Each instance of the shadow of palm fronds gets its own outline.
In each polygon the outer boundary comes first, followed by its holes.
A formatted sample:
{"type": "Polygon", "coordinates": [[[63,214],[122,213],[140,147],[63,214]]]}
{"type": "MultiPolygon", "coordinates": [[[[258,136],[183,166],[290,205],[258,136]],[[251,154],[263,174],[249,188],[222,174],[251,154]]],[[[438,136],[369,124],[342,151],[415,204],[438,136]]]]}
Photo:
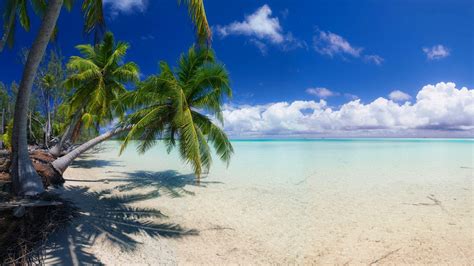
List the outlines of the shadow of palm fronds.
{"type": "Polygon", "coordinates": [[[70,167],[73,168],[83,168],[87,169],[96,168],[102,168],[111,166],[118,167],[123,167],[123,165],[119,164],[118,161],[111,160],[91,159],[85,159],[81,157],[81,159],[76,160],[72,163],[70,167]]]}
{"type": "Polygon", "coordinates": [[[160,195],[160,193],[165,194],[171,197],[180,197],[183,195],[194,195],[195,193],[184,188],[188,185],[193,186],[205,187],[209,184],[218,184],[222,182],[201,180],[198,185],[193,174],[180,174],[179,172],[172,170],[153,172],[155,171],[145,171],[141,170],[139,171],[125,173],[126,177],[124,180],[128,183],[114,187],[120,191],[129,191],[134,189],[147,188],[151,188],[154,190],[150,193],[156,197],[160,195]]]}
{"type": "Polygon", "coordinates": [[[74,264],[79,261],[82,264],[96,264],[101,262],[88,249],[99,239],[110,243],[117,246],[122,250],[127,252],[132,251],[136,248],[139,243],[132,237],[137,234],[144,234],[150,237],[163,237],[176,238],[198,234],[196,230],[183,229],[180,225],[173,223],[160,222],[168,218],[158,210],[150,208],[131,207],[126,204],[151,196],[150,195],[132,194],[125,196],[108,196],[108,192],[94,192],[82,187],[67,187],[63,195],[77,203],[79,210],[79,214],[77,219],[73,220],[72,226],[68,227],[64,232],[60,232],[51,239],[50,244],[47,263],[74,264]]]}

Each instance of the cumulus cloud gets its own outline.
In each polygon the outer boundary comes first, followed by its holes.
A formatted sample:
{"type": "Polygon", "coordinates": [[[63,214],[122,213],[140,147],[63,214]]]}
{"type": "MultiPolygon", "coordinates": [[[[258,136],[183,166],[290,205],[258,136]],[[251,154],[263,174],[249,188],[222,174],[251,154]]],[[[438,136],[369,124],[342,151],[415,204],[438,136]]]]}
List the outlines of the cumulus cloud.
{"type": "Polygon", "coordinates": [[[411,134],[418,136],[426,136],[427,132],[445,132],[448,136],[459,135],[465,135],[472,136],[474,129],[474,89],[462,88],[458,89],[454,83],[446,83],[442,82],[435,85],[426,85],[418,92],[415,103],[406,102],[402,104],[381,97],[367,104],[362,103],[360,99],[350,101],[335,109],[328,106],[326,100],[312,101],[278,102],[265,105],[245,106],[227,106],[224,111],[225,131],[234,136],[317,136],[321,135],[334,136],[358,136],[389,135],[404,136],[411,134]]]}
{"type": "Polygon", "coordinates": [[[446,57],[450,55],[450,50],[446,47],[442,45],[436,45],[432,47],[425,47],[422,49],[423,51],[426,55],[429,60],[438,60],[446,57]]]}
{"type": "Polygon", "coordinates": [[[147,0],[103,0],[104,7],[109,8],[111,12],[112,16],[117,16],[119,13],[128,14],[135,12],[144,12],[146,9],[148,2],[147,0]]]}
{"type": "Polygon", "coordinates": [[[290,33],[285,33],[280,24],[278,17],[272,17],[272,11],[270,7],[265,4],[250,15],[247,15],[243,21],[235,21],[225,26],[217,25],[215,28],[216,33],[222,37],[226,37],[232,35],[242,35],[250,37],[251,43],[255,44],[261,51],[266,51],[266,43],[270,43],[278,46],[284,49],[290,49],[304,46],[304,42],[297,39],[290,33]]]}
{"type": "MultiPolygon", "coordinates": [[[[358,58],[362,57],[364,48],[362,47],[356,47],[349,43],[346,39],[339,35],[328,31],[324,31],[317,29],[315,34],[313,37],[313,47],[315,51],[323,55],[326,55],[330,57],[339,56],[346,57],[344,56],[349,56],[354,58],[358,58]]],[[[382,64],[384,60],[381,56],[377,55],[364,55],[363,57],[364,61],[378,65],[382,64]]]]}
{"type": "Polygon", "coordinates": [[[399,90],[395,90],[391,92],[388,97],[389,97],[390,100],[395,101],[406,101],[410,99],[411,99],[411,97],[410,95],[399,90]]]}
{"type": "Polygon", "coordinates": [[[335,92],[332,91],[326,88],[319,87],[317,88],[310,88],[306,89],[306,93],[310,94],[323,99],[326,98],[339,95],[339,93],[335,92]]]}

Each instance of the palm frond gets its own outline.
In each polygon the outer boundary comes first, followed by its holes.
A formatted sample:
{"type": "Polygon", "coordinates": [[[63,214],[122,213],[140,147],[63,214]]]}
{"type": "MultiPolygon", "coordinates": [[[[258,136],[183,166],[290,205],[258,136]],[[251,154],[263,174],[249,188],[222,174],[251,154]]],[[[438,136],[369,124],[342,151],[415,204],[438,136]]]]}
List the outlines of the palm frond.
{"type": "Polygon", "coordinates": [[[187,5],[189,15],[194,24],[196,28],[196,33],[199,44],[209,44],[212,38],[212,32],[209,25],[206,14],[203,0],[178,0],[179,4],[183,3],[187,5]]]}
{"type": "Polygon", "coordinates": [[[75,48],[81,53],[83,57],[87,59],[91,59],[95,57],[96,55],[96,54],[93,47],[92,46],[87,44],[82,44],[84,45],[77,45],[75,48]]]}
{"type": "Polygon", "coordinates": [[[138,152],[144,152],[154,145],[157,138],[161,137],[168,152],[177,145],[181,159],[192,167],[195,175],[199,178],[204,171],[208,171],[212,162],[212,153],[209,144],[212,144],[218,156],[228,164],[233,151],[232,145],[223,131],[207,116],[198,112],[197,110],[206,111],[211,115],[222,121],[222,112],[221,107],[224,98],[232,95],[229,83],[228,74],[223,65],[216,63],[213,51],[198,49],[192,47],[187,54],[181,56],[178,66],[174,73],[166,62],[160,62],[160,73],[151,77],[140,83],[136,91],[125,93],[122,98],[126,105],[136,111],[124,118],[127,124],[133,125],[132,129],[123,142],[121,152],[125,148],[131,139],[139,140],[138,152]]]}
{"type": "Polygon", "coordinates": [[[199,138],[195,128],[190,110],[187,108],[177,122],[179,127],[179,137],[180,142],[179,143],[180,155],[184,161],[190,163],[194,171],[195,174],[199,179],[202,172],[202,163],[200,151],[199,138]]]}
{"type": "Polygon", "coordinates": [[[118,67],[114,70],[113,71],[113,75],[117,80],[117,81],[126,83],[127,82],[138,82],[139,80],[139,69],[138,65],[132,62],[128,62],[118,67]]]}
{"type": "Polygon", "coordinates": [[[102,36],[105,31],[106,25],[103,10],[103,0],[83,0],[82,9],[84,16],[85,21],[84,22],[84,32],[87,34],[94,32],[95,42],[98,43],[102,36]]]}
{"type": "Polygon", "coordinates": [[[27,9],[27,1],[25,0],[18,0],[18,7],[17,7],[19,19],[21,26],[27,31],[31,30],[30,29],[30,20],[27,9]]]}
{"type": "Polygon", "coordinates": [[[208,137],[208,141],[212,143],[215,150],[216,154],[220,156],[221,160],[229,164],[232,155],[234,151],[231,143],[224,131],[213,123],[208,117],[197,112],[194,111],[192,112],[194,120],[202,129],[204,134],[208,137]]]}

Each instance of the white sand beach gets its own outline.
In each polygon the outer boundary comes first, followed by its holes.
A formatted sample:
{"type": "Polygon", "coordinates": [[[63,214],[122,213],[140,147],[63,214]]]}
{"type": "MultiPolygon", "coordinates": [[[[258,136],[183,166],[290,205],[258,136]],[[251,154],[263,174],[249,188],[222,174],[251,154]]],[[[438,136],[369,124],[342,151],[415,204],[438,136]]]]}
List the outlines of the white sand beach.
{"type": "MultiPolygon", "coordinates": [[[[66,229],[56,233],[49,244],[58,246],[49,250],[47,262],[77,263],[132,264],[291,264],[369,264],[373,263],[406,264],[443,264],[468,265],[474,261],[473,233],[473,166],[461,165],[451,169],[449,165],[444,166],[445,171],[434,168],[429,181],[422,176],[423,166],[399,171],[414,174],[404,179],[392,179],[380,164],[371,166],[379,174],[355,181],[356,166],[346,161],[346,165],[332,171],[323,168],[289,182],[261,182],[209,176],[196,186],[192,176],[174,172],[153,171],[134,164],[132,158],[146,159],[135,154],[133,150],[121,157],[109,152],[86,156],[66,172],[65,195],[79,206],[83,214],[66,229]],[[120,212],[124,206],[158,209],[164,217],[143,219],[162,225],[162,229],[151,235],[123,225],[120,219],[116,219],[115,212],[120,212]]],[[[238,168],[243,156],[235,159],[238,168]]],[[[156,161],[170,160],[166,156],[156,161]]]]}

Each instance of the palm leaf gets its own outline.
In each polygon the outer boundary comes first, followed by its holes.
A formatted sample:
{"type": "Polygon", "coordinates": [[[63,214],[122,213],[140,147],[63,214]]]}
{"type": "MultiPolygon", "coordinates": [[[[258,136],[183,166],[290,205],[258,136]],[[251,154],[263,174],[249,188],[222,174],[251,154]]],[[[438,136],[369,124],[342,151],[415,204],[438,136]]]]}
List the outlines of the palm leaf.
{"type": "Polygon", "coordinates": [[[196,28],[197,39],[200,44],[209,44],[212,37],[212,32],[209,25],[206,14],[204,6],[203,0],[178,0],[179,4],[183,3],[187,5],[188,9],[188,13],[196,28]]]}

